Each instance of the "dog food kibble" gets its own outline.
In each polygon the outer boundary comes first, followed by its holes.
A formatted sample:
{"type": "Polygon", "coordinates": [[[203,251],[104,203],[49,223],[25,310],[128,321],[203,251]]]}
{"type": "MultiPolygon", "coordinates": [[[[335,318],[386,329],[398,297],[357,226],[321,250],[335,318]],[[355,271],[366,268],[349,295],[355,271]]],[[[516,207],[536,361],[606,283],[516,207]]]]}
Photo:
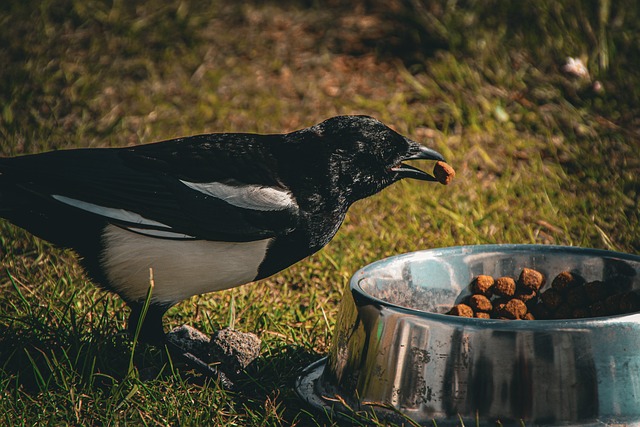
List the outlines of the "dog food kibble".
{"type": "Polygon", "coordinates": [[[492,302],[493,306],[493,309],[491,314],[493,318],[496,318],[501,316],[501,312],[508,301],[508,299],[504,298],[499,298],[492,302]]]}
{"type": "Polygon", "coordinates": [[[590,311],[588,308],[580,307],[582,308],[575,308],[572,313],[572,317],[575,318],[584,318],[589,317],[590,311]]]}
{"type": "Polygon", "coordinates": [[[517,290],[515,294],[515,298],[516,298],[526,303],[533,301],[537,298],[538,294],[536,291],[525,290],[517,289],[517,290]]]}
{"type": "Polygon", "coordinates": [[[552,281],[550,285],[545,286],[545,277],[540,271],[524,267],[516,280],[512,277],[505,276],[496,278],[488,275],[480,275],[475,277],[470,284],[471,296],[460,299],[461,303],[454,306],[448,313],[456,316],[513,320],[575,319],[613,315],[640,311],[640,293],[633,291],[613,292],[620,287],[615,278],[606,282],[600,281],[586,282],[580,275],[567,271],[560,272],[552,281]]]}
{"type": "Polygon", "coordinates": [[[472,308],[469,306],[465,304],[458,304],[454,306],[453,306],[449,313],[450,314],[457,316],[464,317],[474,317],[474,313],[472,308]]]}
{"type": "Polygon", "coordinates": [[[595,317],[606,316],[610,311],[608,310],[605,302],[596,302],[589,307],[589,312],[591,317],[595,317]]]}
{"type": "Polygon", "coordinates": [[[539,272],[539,271],[527,268],[523,268],[518,280],[518,284],[533,291],[536,291],[544,285],[545,279],[542,273],[539,272]]]}
{"type": "Polygon", "coordinates": [[[579,279],[570,272],[568,271],[563,271],[555,277],[552,283],[551,287],[559,291],[563,292],[572,287],[576,286],[580,284],[579,279]]]}
{"type": "Polygon", "coordinates": [[[474,294],[479,294],[487,296],[491,295],[492,288],[495,282],[492,276],[484,275],[478,275],[472,282],[472,290],[474,294]]]}
{"type": "Polygon", "coordinates": [[[584,287],[586,295],[590,302],[592,303],[606,299],[610,295],[604,282],[600,281],[594,281],[585,284],[584,287]]]}
{"type": "Polygon", "coordinates": [[[640,309],[640,296],[633,292],[626,292],[621,300],[619,305],[619,309],[621,313],[628,313],[636,311],[640,309]]]}
{"type": "Polygon", "coordinates": [[[563,301],[561,293],[557,289],[551,288],[543,292],[541,296],[543,305],[550,310],[554,310],[558,308],[563,301]]]}
{"type": "Polygon", "coordinates": [[[524,302],[516,298],[510,300],[501,308],[500,313],[504,317],[511,319],[523,319],[527,313],[527,308],[524,302]]]}
{"type": "Polygon", "coordinates": [[[615,294],[605,299],[604,304],[604,310],[605,310],[607,314],[612,314],[618,311],[623,295],[619,294],[615,294]]]}
{"type": "Polygon", "coordinates": [[[559,307],[554,311],[553,316],[554,319],[567,319],[572,317],[573,309],[568,303],[564,302],[562,303],[561,303],[559,307]]]}
{"type": "Polygon", "coordinates": [[[437,161],[433,169],[433,173],[438,182],[442,184],[447,185],[452,181],[455,176],[455,170],[448,164],[442,161],[437,161]]]}
{"type": "Polygon", "coordinates": [[[566,295],[566,299],[570,306],[574,308],[582,307],[586,306],[589,302],[586,291],[584,286],[577,286],[568,290],[566,295]]]}
{"type": "Polygon", "coordinates": [[[493,293],[499,296],[510,297],[514,295],[516,288],[516,284],[513,278],[509,277],[500,277],[495,280],[495,283],[493,289],[493,293]]]}
{"type": "Polygon", "coordinates": [[[468,305],[476,312],[490,312],[493,307],[491,301],[486,296],[479,294],[475,294],[470,297],[468,305]]]}
{"type": "Polygon", "coordinates": [[[552,311],[548,308],[542,303],[539,303],[533,307],[532,312],[536,319],[548,319],[552,318],[552,311]]]}

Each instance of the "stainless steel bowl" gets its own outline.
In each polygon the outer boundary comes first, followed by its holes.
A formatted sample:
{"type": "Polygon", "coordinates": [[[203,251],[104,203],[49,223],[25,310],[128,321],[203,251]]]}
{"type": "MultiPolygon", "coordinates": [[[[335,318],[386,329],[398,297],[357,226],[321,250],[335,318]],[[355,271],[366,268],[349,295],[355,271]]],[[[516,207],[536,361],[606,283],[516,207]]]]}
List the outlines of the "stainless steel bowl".
{"type": "Polygon", "coordinates": [[[524,266],[537,269],[550,279],[563,270],[578,273],[588,281],[598,280],[609,281],[626,290],[640,290],[640,257],[616,252],[569,247],[541,245],[478,245],[419,251],[378,261],[356,272],[342,301],[329,356],[306,368],[296,385],[298,394],[316,408],[341,413],[373,411],[375,416],[400,420],[405,416],[420,424],[438,424],[494,425],[498,420],[504,425],[601,425],[605,424],[640,425],[640,313],[576,320],[507,321],[453,317],[442,314],[467,291],[471,279],[480,274],[516,277],[524,266]]]}

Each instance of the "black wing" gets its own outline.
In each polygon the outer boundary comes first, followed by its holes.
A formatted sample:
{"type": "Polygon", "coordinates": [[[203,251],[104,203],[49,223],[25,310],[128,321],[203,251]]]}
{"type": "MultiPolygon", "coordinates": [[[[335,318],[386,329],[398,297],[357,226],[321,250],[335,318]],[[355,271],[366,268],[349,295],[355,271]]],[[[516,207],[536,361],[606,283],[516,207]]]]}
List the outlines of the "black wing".
{"type": "Polygon", "coordinates": [[[266,154],[264,145],[255,139],[276,137],[235,134],[215,134],[198,136],[129,148],[111,149],[84,149],[60,151],[0,160],[0,172],[4,181],[8,180],[21,189],[51,200],[98,216],[109,222],[143,234],[167,238],[233,241],[252,241],[288,233],[296,227],[298,220],[298,205],[288,190],[277,178],[275,161],[266,154]]]}

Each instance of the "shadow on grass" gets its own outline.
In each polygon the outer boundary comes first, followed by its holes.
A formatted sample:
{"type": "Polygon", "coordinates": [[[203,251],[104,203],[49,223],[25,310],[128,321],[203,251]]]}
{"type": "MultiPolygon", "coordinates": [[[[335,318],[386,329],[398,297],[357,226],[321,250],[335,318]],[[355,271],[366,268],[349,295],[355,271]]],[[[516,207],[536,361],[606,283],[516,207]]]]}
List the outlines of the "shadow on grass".
{"type": "Polygon", "coordinates": [[[0,332],[0,371],[4,379],[11,378],[11,388],[15,388],[31,395],[57,389],[65,389],[72,386],[104,388],[112,386],[119,378],[126,377],[130,351],[130,339],[124,334],[108,334],[98,331],[84,335],[65,332],[34,322],[26,322],[18,327],[1,327],[0,332]]]}
{"type": "Polygon", "coordinates": [[[260,357],[243,373],[236,379],[237,391],[236,400],[243,405],[248,413],[262,414],[272,416],[276,414],[289,425],[297,421],[304,425],[312,424],[322,420],[329,421],[325,415],[316,413],[298,397],[295,391],[295,382],[305,367],[324,356],[297,345],[283,345],[285,346],[270,349],[268,355],[260,357]],[[265,408],[271,404],[272,408],[265,408]]]}
{"type": "MultiPolygon", "coordinates": [[[[141,345],[134,352],[134,363],[138,372],[131,378],[130,363],[132,343],[126,332],[113,332],[113,323],[87,331],[77,331],[68,322],[59,327],[43,323],[40,313],[32,313],[19,318],[4,319],[0,332],[0,392],[20,400],[26,396],[37,400],[42,393],[63,396],[70,392],[95,396],[115,403],[128,399],[124,391],[146,382],[181,382],[195,390],[214,390],[220,388],[217,383],[196,373],[189,367],[171,360],[163,349],[141,345]]],[[[302,370],[321,356],[300,346],[284,345],[276,348],[270,348],[267,355],[259,358],[245,371],[233,377],[235,388],[228,398],[232,401],[236,411],[249,418],[278,420],[290,423],[317,424],[316,415],[326,420],[326,416],[315,414],[298,398],[294,390],[295,381],[302,370]]]]}

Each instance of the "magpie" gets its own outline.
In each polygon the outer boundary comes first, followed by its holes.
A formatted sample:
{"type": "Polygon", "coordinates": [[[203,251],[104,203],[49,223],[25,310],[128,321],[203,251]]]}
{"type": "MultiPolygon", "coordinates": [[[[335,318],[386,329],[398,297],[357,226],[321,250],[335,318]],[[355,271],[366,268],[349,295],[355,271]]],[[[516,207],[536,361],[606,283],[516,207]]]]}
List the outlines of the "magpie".
{"type": "Polygon", "coordinates": [[[39,154],[0,158],[0,217],[56,245],[72,249],[79,255],[81,264],[95,284],[119,295],[131,309],[128,330],[133,333],[141,320],[139,340],[151,343],[164,343],[163,314],[173,305],[192,296],[238,286],[271,276],[321,249],[334,237],[351,205],[404,178],[435,181],[432,175],[402,162],[421,159],[445,161],[441,154],[397,133],[376,119],[366,116],[337,116],[305,129],[283,134],[218,133],[198,135],[125,148],[86,148],[52,151],[39,154]],[[146,316],[140,318],[150,282],[150,268],[155,282],[146,316]]]}

